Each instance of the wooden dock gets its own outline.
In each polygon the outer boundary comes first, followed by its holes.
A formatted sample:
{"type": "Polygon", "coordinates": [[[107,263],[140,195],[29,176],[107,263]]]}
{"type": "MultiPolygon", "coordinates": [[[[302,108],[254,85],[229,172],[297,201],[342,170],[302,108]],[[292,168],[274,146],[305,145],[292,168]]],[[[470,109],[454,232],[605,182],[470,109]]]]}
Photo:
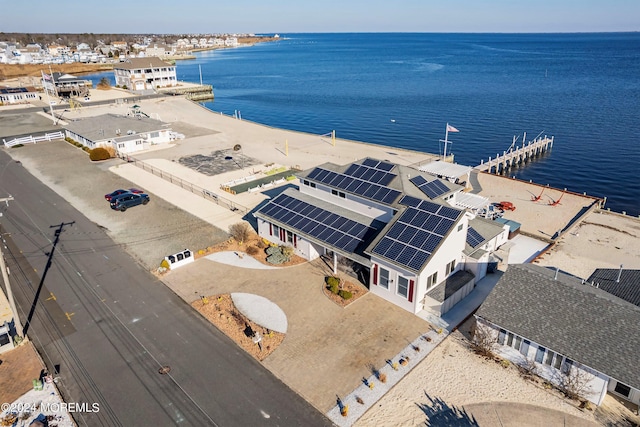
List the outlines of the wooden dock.
{"type": "Polygon", "coordinates": [[[489,173],[494,173],[499,174],[516,165],[525,163],[532,160],[537,156],[551,149],[554,141],[554,137],[549,137],[545,136],[541,137],[508,151],[504,151],[501,156],[498,152],[494,158],[490,157],[486,163],[483,159],[480,164],[473,169],[479,171],[485,171],[489,173]]]}

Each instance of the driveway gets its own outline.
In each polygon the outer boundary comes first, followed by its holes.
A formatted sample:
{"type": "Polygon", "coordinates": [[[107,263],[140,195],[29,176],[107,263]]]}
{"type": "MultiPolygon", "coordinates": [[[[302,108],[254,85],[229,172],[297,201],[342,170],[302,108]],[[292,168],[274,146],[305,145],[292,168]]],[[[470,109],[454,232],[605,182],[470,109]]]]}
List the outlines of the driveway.
{"type": "Polygon", "coordinates": [[[262,362],[270,371],[322,412],[327,412],[336,405],[336,395],[346,396],[361,384],[362,378],[371,376],[370,365],[380,368],[399,353],[412,341],[429,330],[430,326],[427,322],[369,293],[345,308],[340,308],[323,294],[324,277],[331,273],[319,259],[299,266],[266,270],[247,269],[202,258],[193,263],[172,271],[162,278],[163,282],[189,303],[198,299],[200,294],[207,296],[235,292],[252,293],[266,298],[277,304],[286,314],[289,327],[285,339],[278,349],[262,362]]]}

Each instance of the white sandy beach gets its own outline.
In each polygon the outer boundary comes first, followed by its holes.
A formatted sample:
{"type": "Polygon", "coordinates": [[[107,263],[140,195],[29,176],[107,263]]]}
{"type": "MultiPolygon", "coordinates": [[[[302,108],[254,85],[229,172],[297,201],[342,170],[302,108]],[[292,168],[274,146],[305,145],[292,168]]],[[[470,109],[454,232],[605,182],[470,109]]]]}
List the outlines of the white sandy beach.
{"type": "Polygon", "coordinates": [[[509,402],[535,405],[565,412],[585,419],[585,425],[594,420],[593,412],[584,412],[570,404],[556,393],[544,389],[526,380],[522,379],[514,367],[504,368],[493,360],[488,361],[469,350],[464,343],[465,339],[459,331],[450,336],[360,419],[355,423],[357,427],[404,426],[422,425],[428,419],[420,405],[430,405],[430,399],[442,399],[450,408],[493,402],[509,402]]]}

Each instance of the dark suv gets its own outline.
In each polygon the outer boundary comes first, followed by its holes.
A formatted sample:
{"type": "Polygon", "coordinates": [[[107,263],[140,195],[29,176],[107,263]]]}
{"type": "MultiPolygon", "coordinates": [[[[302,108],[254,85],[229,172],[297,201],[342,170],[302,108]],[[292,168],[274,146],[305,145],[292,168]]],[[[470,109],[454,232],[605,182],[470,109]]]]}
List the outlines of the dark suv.
{"type": "Polygon", "coordinates": [[[111,199],[110,203],[110,207],[115,210],[119,210],[123,212],[128,208],[136,206],[141,204],[146,205],[150,200],[148,195],[143,193],[141,194],[130,193],[126,193],[111,199]]]}

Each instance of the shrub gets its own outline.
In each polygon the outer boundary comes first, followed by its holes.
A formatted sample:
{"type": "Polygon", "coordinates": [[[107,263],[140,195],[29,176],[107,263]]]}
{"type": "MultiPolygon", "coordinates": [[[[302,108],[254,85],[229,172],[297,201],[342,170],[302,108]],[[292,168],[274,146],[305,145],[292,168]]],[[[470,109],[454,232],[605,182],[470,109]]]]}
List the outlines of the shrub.
{"type": "Polygon", "coordinates": [[[106,149],[101,147],[98,147],[94,149],[89,151],[91,161],[95,161],[106,160],[110,158],[111,157],[109,153],[106,149]]]}
{"type": "Polygon", "coordinates": [[[277,265],[286,262],[287,260],[280,252],[276,252],[276,253],[269,255],[266,259],[267,262],[277,265]]]}
{"type": "Polygon", "coordinates": [[[260,250],[258,247],[254,246],[249,246],[246,250],[247,254],[250,255],[254,255],[258,254],[260,250]]]}
{"type": "Polygon", "coordinates": [[[339,290],[338,293],[339,296],[345,300],[351,299],[353,295],[350,291],[344,290],[339,290]]]}
{"type": "Polygon", "coordinates": [[[290,260],[293,255],[295,251],[295,249],[291,246],[280,246],[280,250],[282,254],[287,260],[287,261],[290,260]]]}
{"type": "Polygon", "coordinates": [[[229,233],[231,237],[242,244],[244,242],[249,239],[251,234],[250,231],[250,226],[245,222],[239,222],[229,226],[229,233]]]}
{"type": "Polygon", "coordinates": [[[112,158],[116,157],[116,151],[112,146],[108,146],[103,148],[109,153],[111,159],[112,158]]]}
{"type": "Polygon", "coordinates": [[[267,255],[281,254],[281,252],[280,247],[276,246],[269,246],[266,250],[267,255]]]}
{"type": "Polygon", "coordinates": [[[260,249],[264,249],[269,246],[270,246],[268,241],[264,238],[257,241],[256,246],[260,249]]]}
{"type": "Polygon", "coordinates": [[[340,281],[337,277],[330,276],[326,278],[327,287],[331,290],[332,293],[337,294],[338,294],[339,287],[340,281]]]}
{"type": "MultiPolygon", "coordinates": [[[[86,152],[90,154],[92,150],[88,147],[86,146],[82,146],[81,149],[86,152]]],[[[101,159],[99,160],[103,160],[105,159],[101,159]]]]}

